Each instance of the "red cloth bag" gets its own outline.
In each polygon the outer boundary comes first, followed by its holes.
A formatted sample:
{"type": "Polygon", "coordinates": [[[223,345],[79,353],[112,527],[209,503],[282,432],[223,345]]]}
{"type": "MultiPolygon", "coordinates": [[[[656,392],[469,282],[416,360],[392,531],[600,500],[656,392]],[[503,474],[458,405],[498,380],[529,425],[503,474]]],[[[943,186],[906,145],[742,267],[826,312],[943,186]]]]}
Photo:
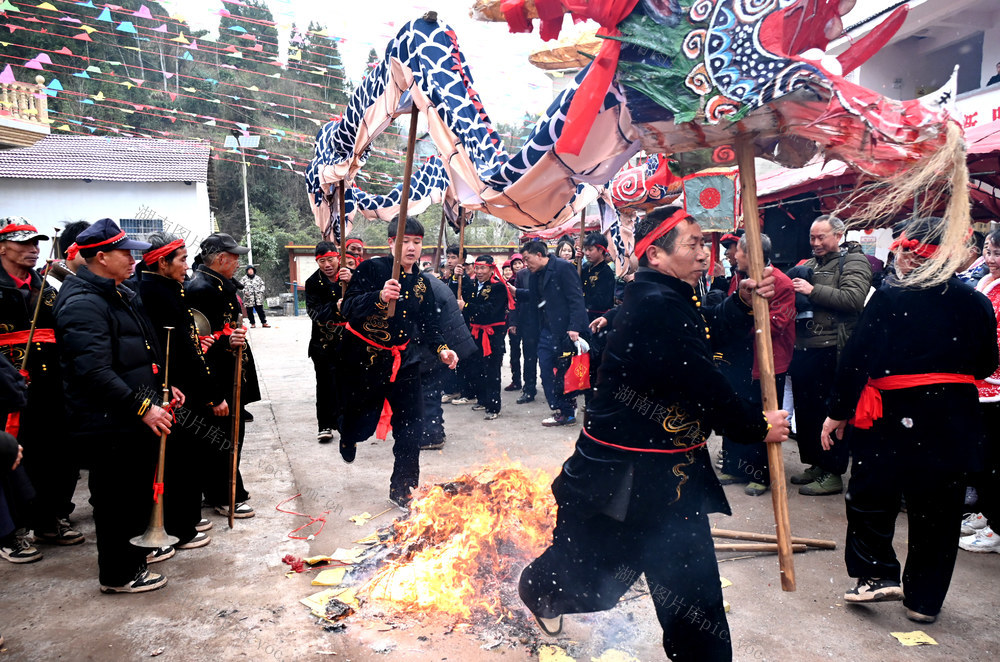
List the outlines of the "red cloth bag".
{"type": "Polygon", "coordinates": [[[585,392],[590,389],[590,357],[589,353],[574,355],[568,367],[565,372],[563,378],[563,393],[567,396],[571,396],[585,392]]]}

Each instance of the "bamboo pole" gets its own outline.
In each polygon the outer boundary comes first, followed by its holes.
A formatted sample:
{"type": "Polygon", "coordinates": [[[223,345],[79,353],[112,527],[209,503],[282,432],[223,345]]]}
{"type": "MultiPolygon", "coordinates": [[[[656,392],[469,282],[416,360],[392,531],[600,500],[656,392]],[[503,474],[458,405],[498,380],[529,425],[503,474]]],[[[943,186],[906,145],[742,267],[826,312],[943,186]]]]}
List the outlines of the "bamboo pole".
{"type": "MultiPolygon", "coordinates": [[[[346,265],[346,184],[342,179],[338,184],[339,202],[340,245],[339,250],[340,255],[339,262],[341,267],[346,265]]],[[[346,292],[348,282],[340,281],[342,297],[346,292]]]]}
{"type": "MultiPolygon", "coordinates": [[[[397,228],[394,247],[394,255],[392,276],[393,280],[398,280],[401,273],[401,260],[403,241],[408,210],[410,190],[410,181],[412,174],[419,111],[415,104],[411,101],[412,106],[408,140],[401,195],[397,228]]],[[[387,314],[388,318],[394,316],[396,300],[391,300],[388,305],[387,314]]]]}
{"type": "MultiPolygon", "coordinates": [[[[765,534],[723,529],[712,529],[712,536],[718,538],[722,538],[760,542],[768,542],[773,543],[777,542],[777,537],[773,534],[765,534]]],[[[815,539],[797,537],[793,536],[791,539],[791,544],[804,544],[808,546],[823,549],[836,549],[836,542],[831,540],[815,539]]]]}
{"type": "Polygon", "coordinates": [[[435,247],[433,270],[440,270],[440,258],[446,221],[446,217],[443,204],[437,241],[435,247]]]}
{"type": "MultiPolygon", "coordinates": [[[[750,278],[759,282],[762,278],[764,266],[757,202],[756,178],[752,137],[742,133],[737,139],[736,151],[740,177],[740,187],[747,251],[750,262],[750,278]]],[[[786,484],[781,443],[767,443],[767,452],[771,482],[772,502],[775,516],[781,585],[784,591],[794,591],[796,587],[792,551],[786,484]]],[[[770,315],[768,302],[761,297],[752,296],[752,304],[755,327],[757,364],[759,368],[763,407],[765,411],[776,410],[778,402],[775,379],[773,350],[770,329],[770,315]]]]}
{"type": "MultiPolygon", "coordinates": [[[[772,543],[715,543],[715,551],[720,552],[760,552],[779,553],[779,545],[772,543]]],[[[809,547],[803,544],[795,544],[791,546],[791,553],[799,553],[807,551],[809,547]]]]}
{"type": "MultiPolygon", "coordinates": [[[[579,249],[582,253],[585,230],[586,207],[580,213],[580,226],[579,249]]],[[[578,272],[578,276],[582,275],[582,265],[583,259],[582,256],[577,259],[578,272]]]]}

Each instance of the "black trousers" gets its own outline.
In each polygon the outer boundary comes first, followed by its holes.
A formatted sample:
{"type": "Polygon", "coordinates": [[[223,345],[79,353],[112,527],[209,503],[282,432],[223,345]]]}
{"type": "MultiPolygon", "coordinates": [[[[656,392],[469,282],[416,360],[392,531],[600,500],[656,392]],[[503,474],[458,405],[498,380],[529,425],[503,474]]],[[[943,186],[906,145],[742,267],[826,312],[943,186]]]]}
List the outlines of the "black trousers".
{"type": "Polygon", "coordinates": [[[259,315],[262,324],[267,324],[265,310],[267,306],[263,305],[250,306],[246,306],[247,316],[251,325],[255,324],[254,314],[255,310],[259,315]]]}
{"type": "Polygon", "coordinates": [[[483,358],[481,351],[477,344],[477,350],[468,357],[460,361],[456,369],[458,374],[459,386],[459,390],[462,398],[473,400],[478,399],[478,380],[482,372],[482,367],[480,364],[483,358]]]}
{"type": "Polygon", "coordinates": [[[522,351],[521,347],[522,341],[521,336],[516,333],[508,331],[508,337],[510,349],[510,365],[512,376],[512,383],[519,386],[522,382],[522,374],[521,363],[522,351]]]}
{"type": "Polygon", "coordinates": [[[922,614],[935,615],[939,613],[949,587],[958,549],[956,542],[960,534],[966,479],[965,474],[947,474],[928,467],[921,471],[908,468],[892,452],[886,452],[884,441],[871,432],[848,428],[856,450],[846,500],[848,526],[845,553],[846,567],[851,578],[870,577],[900,580],[900,565],[892,545],[896,519],[899,514],[901,495],[906,498],[908,525],[907,555],[902,577],[905,606],[922,614]]]}
{"type": "Polygon", "coordinates": [[[707,516],[686,514],[668,507],[654,508],[643,514],[631,513],[621,522],[601,514],[585,518],[577,508],[560,504],[552,545],[537,559],[524,569],[519,582],[519,594],[530,610],[543,617],[611,609],[641,574],[645,575],[658,619],[663,629],[663,648],[671,660],[726,661],[733,659],[717,564],[707,516]]]}
{"type": "Polygon", "coordinates": [[[74,508],[72,500],[75,491],[79,469],[77,459],[78,448],[67,436],[64,418],[58,413],[33,410],[23,413],[18,441],[24,448],[23,468],[35,491],[35,495],[28,510],[29,526],[37,532],[56,532],[56,520],[68,517],[74,508]],[[43,417],[49,417],[48,421],[39,420],[43,417]]]}
{"type": "Polygon", "coordinates": [[[837,347],[815,349],[796,349],[789,370],[792,381],[798,446],[802,463],[814,465],[825,471],[840,475],[846,472],[850,458],[849,443],[837,443],[829,450],[822,449],[820,436],[823,422],[827,415],[829,394],[832,388],[837,364],[837,347]]]}
{"type": "Polygon", "coordinates": [[[395,382],[388,383],[389,374],[384,375],[384,382],[376,383],[363,374],[368,381],[360,395],[344,411],[341,435],[343,441],[358,443],[370,438],[375,432],[383,404],[387,400],[392,410],[391,423],[392,427],[394,464],[390,482],[390,497],[405,497],[419,482],[419,443],[423,435],[423,396],[419,365],[414,363],[400,368],[395,382]]]}
{"type": "Polygon", "coordinates": [[[89,450],[91,459],[89,478],[90,497],[96,531],[100,584],[108,586],[121,586],[133,580],[137,574],[146,568],[146,556],[150,550],[136,547],[129,543],[129,539],[142,534],[148,526],[153,500],[153,481],[157,451],[157,437],[142,424],[125,427],[96,439],[89,439],[82,442],[89,450]]]}
{"type": "MultiPolygon", "coordinates": [[[[738,476],[752,482],[770,485],[769,467],[767,453],[767,445],[763,443],[743,444],[737,443],[724,436],[722,445],[723,455],[723,473],[738,476]]],[[[746,392],[736,391],[751,402],[760,406],[762,402],[759,380],[750,380],[746,392]]],[[[779,409],[783,406],[784,385],[786,375],[783,373],[775,377],[778,400],[777,405],[779,409]]]]}
{"type": "Polygon", "coordinates": [[[316,378],[316,413],[318,425],[318,430],[339,430],[341,413],[340,400],[336,381],[338,372],[336,359],[330,357],[313,355],[312,359],[316,378]]]}
{"type": "MultiPolygon", "coordinates": [[[[228,506],[230,501],[230,488],[233,416],[240,413],[230,410],[230,415],[225,417],[214,416],[210,409],[192,409],[201,420],[190,426],[190,432],[198,438],[202,456],[202,488],[206,503],[211,506],[228,506]]],[[[240,468],[246,430],[246,421],[241,421],[238,446],[235,499],[236,503],[247,501],[250,497],[244,485],[240,468]]]]}
{"type": "Polygon", "coordinates": [[[499,413],[501,409],[501,370],[504,355],[502,351],[497,351],[495,347],[488,358],[479,353],[475,362],[478,368],[478,372],[475,379],[475,391],[478,404],[484,406],[487,413],[499,413]]]}
{"type": "Polygon", "coordinates": [[[423,418],[424,426],[422,438],[425,443],[430,443],[441,438],[444,434],[443,408],[441,398],[444,392],[443,386],[444,380],[452,371],[438,361],[435,366],[421,375],[423,394],[423,418]]]}
{"type": "Polygon", "coordinates": [[[522,393],[528,396],[535,397],[537,393],[538,365],[538,339],[537,335],[533,336],[521,334],[521,340],[523,351],[523,382],[522,393]]]}
{"type": "Polygon", "coordinates": [[[997,437],[1000,431],[1000,403],[983,403],[983,417],[987,438],[984,450],[984,470],[976,474],[970,482],[977,488],[978,500],[975,508],[985,516],[991,528],[995,530],[1000,530],[1000,446],[1000,441],[997,437]]]}
{"type": "Polygon", "coordinates": [[[164,525],[167,532],[179,538],[179,543],[189,542],[197,533],[195,527],[201,519],[201,509],[202,499],[199,464],[202,453],[198,439],[191,434],[189,429],[175,424],[167,438],[164,477],[164,525]]]}

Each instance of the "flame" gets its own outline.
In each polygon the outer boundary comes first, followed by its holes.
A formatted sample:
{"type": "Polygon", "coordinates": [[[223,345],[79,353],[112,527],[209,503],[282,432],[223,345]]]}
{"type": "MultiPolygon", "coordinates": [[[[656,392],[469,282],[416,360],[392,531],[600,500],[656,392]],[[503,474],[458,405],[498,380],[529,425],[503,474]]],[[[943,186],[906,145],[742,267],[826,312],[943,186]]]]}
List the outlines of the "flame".
{"type": "Polygon", "coordinates": [[[466,474],[450,482],[433,486],[412,501],[410,517],[394,524],[394,536],[389,543],[400,550],[399,556],[380,569],[362,590],[373,600],[392,602],[401,611],[434,612],[467,619],[475,615],[505,616],[510,613],[503,603],[502,589],[515,585],[521,567],[541,553],[550,544],[557,506],[550,490],[551,477],[544,471],[530,471],[505,457],[471,474],[466,474]]]}

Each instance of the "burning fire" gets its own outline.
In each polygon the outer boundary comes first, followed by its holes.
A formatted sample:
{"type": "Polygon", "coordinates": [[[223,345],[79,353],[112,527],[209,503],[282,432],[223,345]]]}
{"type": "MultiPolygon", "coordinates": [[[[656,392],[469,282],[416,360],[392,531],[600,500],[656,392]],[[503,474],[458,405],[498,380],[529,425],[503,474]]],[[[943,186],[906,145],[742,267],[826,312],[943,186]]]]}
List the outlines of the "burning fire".
{"type": "Polygon", "coordinates": [[[379,570],[362,590],[375,600],[390,602],[403,611],[436,612],[467,619],[476,614],[496,616],[509,614],[502,595],[515,586],[520,568],[539,554],[550,543],[555,521],[556,505],[550,489],[551,477],[543,471],[531,471],[505,458],[476,472],[429,488],[425,494],[413,500],[409,517],[394,524],[394,537],[388,542],[400,550],[399,555],[379,570]]]}

